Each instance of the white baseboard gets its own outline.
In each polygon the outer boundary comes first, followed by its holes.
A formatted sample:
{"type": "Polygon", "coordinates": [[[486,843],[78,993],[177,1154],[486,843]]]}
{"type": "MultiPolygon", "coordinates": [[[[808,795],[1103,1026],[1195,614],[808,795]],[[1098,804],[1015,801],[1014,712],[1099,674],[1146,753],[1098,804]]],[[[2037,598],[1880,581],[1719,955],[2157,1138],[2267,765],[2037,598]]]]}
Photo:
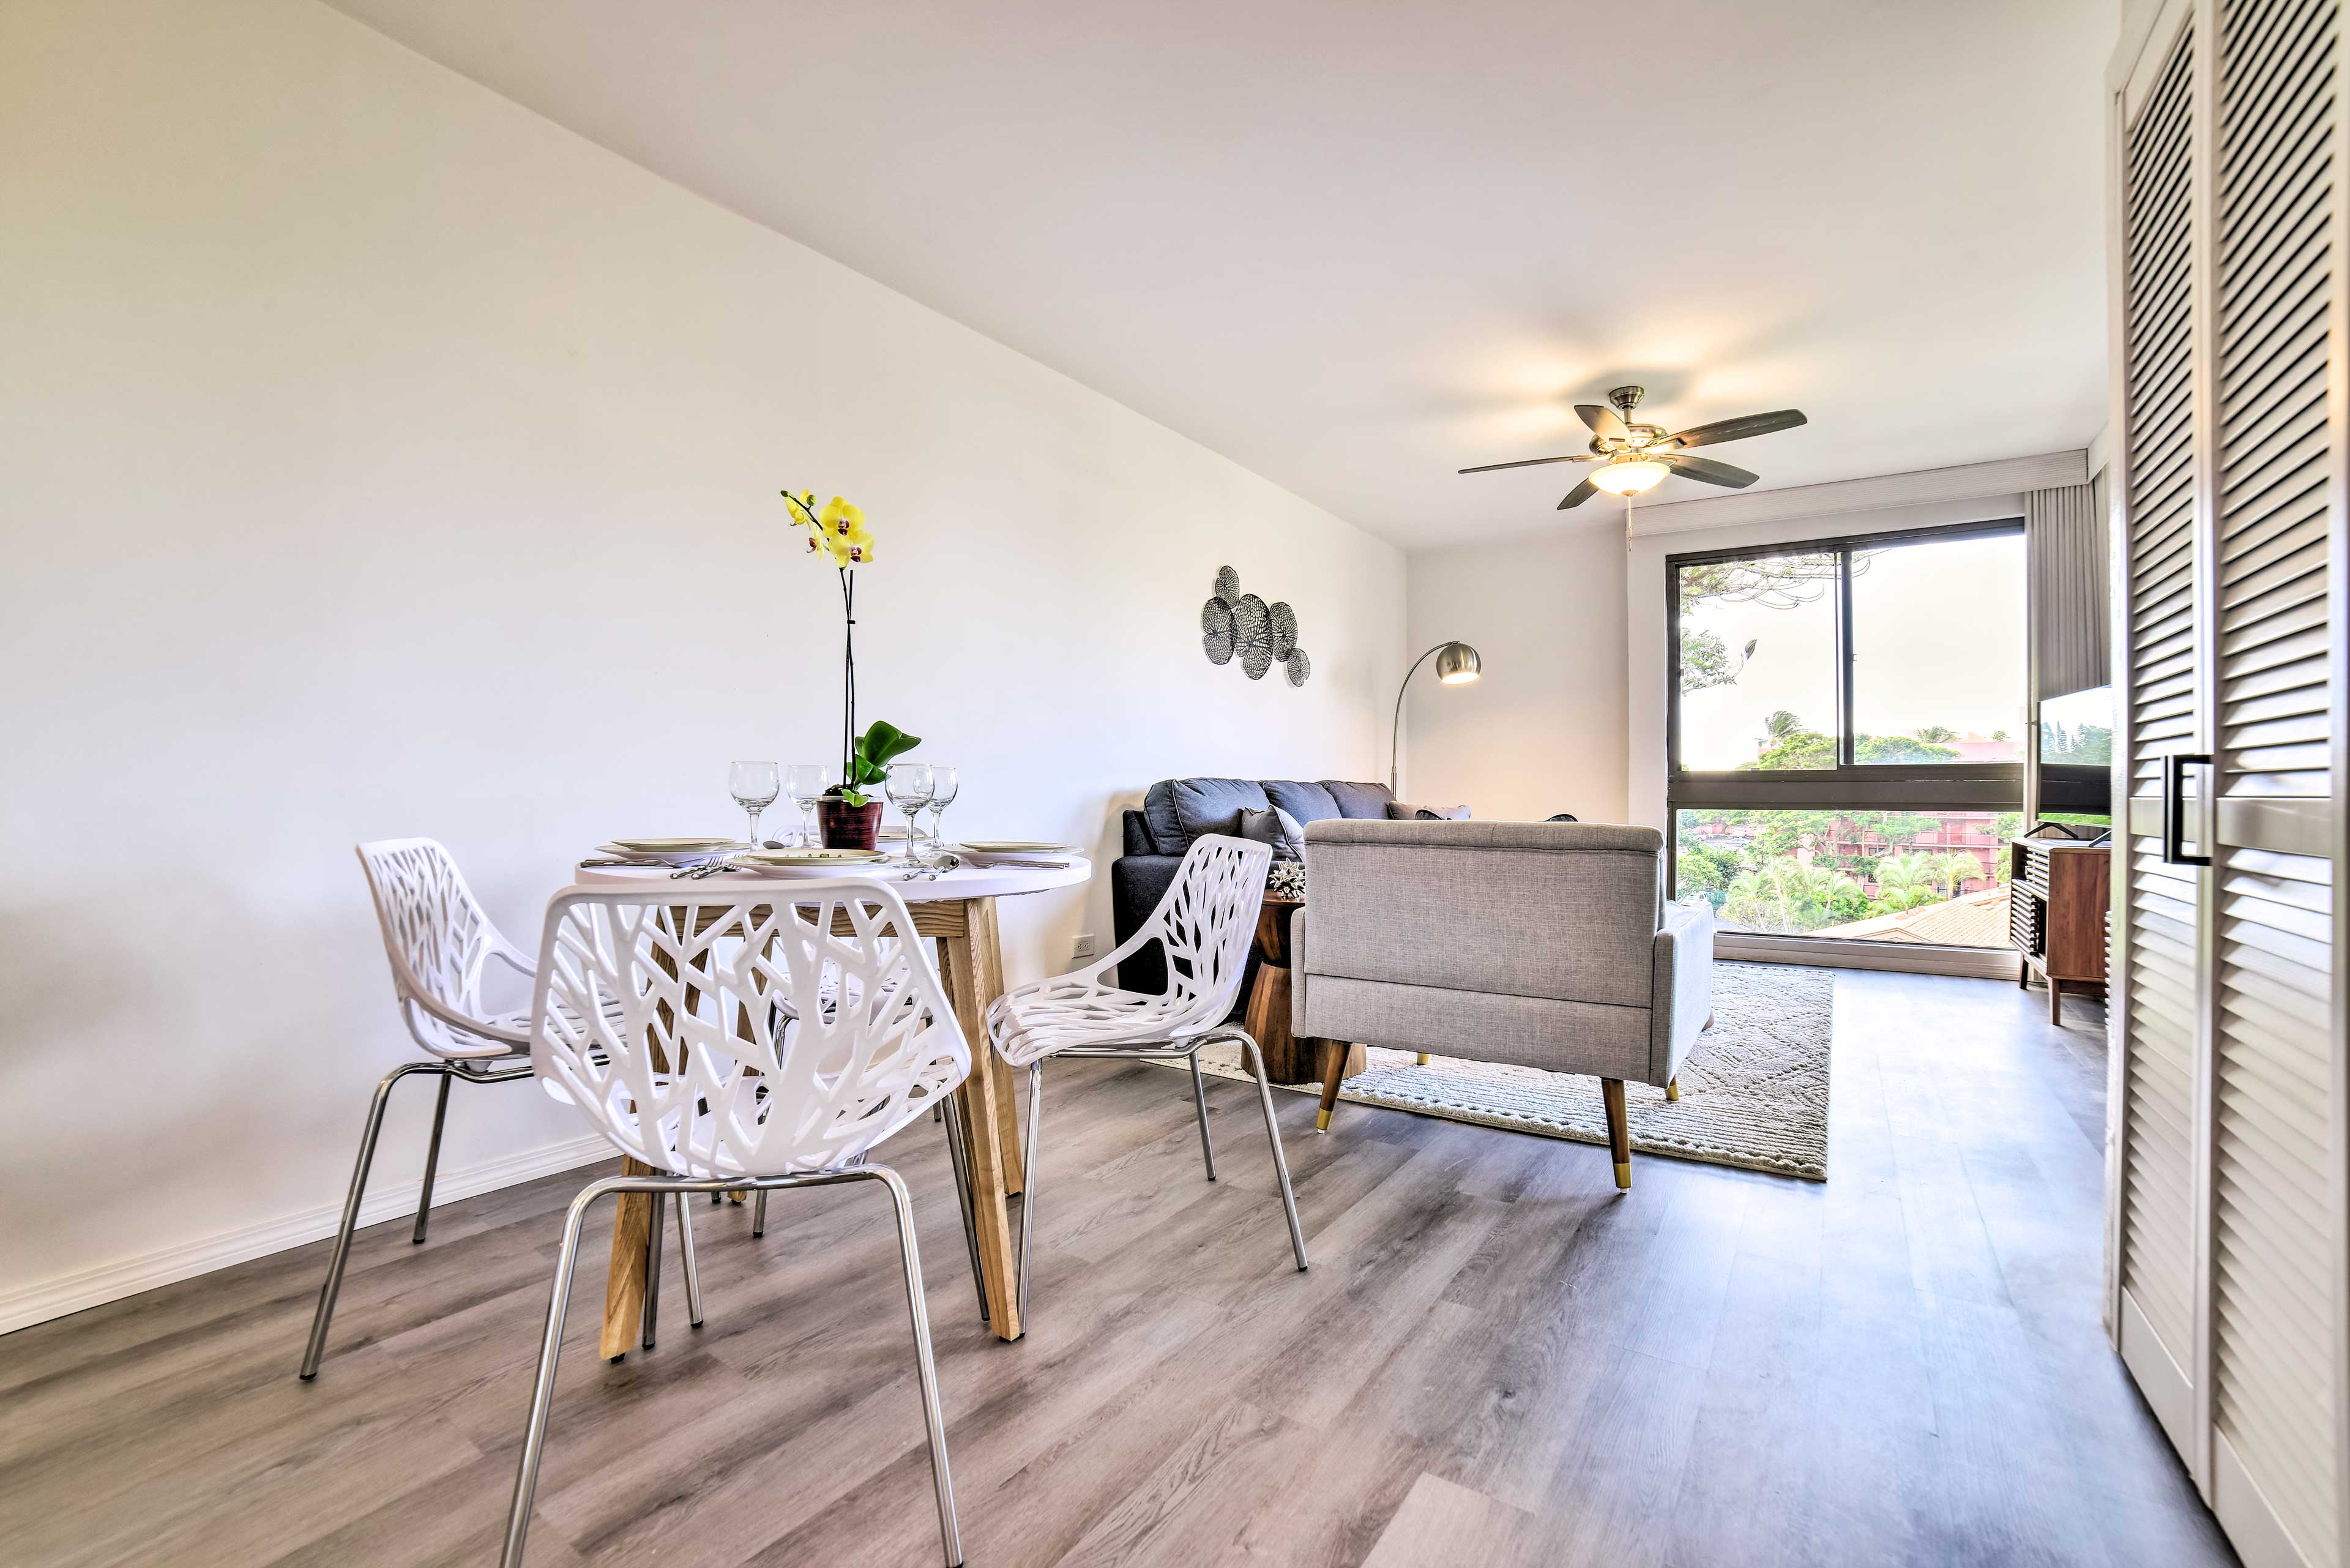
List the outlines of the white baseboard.
{"type": "MultiPolygon", "coordinates": [[[[0,1334],[333,1235],[340,1221],[340,1198],[330,1204],[0,1293],[0,1334]]],[[[617,1157],[617,1151],[602,1137],[589,1136],[505,1156],[468,1168],[443,1169],[435,1179],[435,1206],[617,1157]]],[[[421,1179],[380,1186],[371,1183],[359,1221],[365,1226],[412,1212],[422,1189],[421,1179]]]]}
{"type": "Polygon", "coordinates": [[[1714,953],[1722,960],[1865,969],[2016,981],[2021,960],[2012,949],[1989,949],[1745,933],[1716,929],[1714,953]]]}

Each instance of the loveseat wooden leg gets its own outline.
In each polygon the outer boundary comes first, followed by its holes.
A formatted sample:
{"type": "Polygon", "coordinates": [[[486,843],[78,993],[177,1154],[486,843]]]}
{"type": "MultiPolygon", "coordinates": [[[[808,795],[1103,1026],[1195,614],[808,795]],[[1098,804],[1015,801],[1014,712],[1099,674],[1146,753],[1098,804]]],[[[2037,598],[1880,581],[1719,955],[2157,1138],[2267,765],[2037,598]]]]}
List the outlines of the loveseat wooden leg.
{"type": "Polygon", "coordinates": [[[1631,1185],[1631,1170],[1629,1159],[1628,1127],[1624,1083],[1621,1079],[1605,1078],[1600,1080],[1617,1187],[1627,1190],[1631,1185]]]}
{"type": "Polygon", "coordinates": [[[1349,1042],[1326,1038],[1319,1043],[1323,1084],[1317,1119],[1317,1133],[1327,1130],[1350,1051],[1349,1042]]]}
{"type": "Polygon", "coordinates": [[[1668,1080],[1665,1089],[1665,1096],[1668,1102],[1678,1102],[1680,1096],[1677,1075],[1668,1080]]]}

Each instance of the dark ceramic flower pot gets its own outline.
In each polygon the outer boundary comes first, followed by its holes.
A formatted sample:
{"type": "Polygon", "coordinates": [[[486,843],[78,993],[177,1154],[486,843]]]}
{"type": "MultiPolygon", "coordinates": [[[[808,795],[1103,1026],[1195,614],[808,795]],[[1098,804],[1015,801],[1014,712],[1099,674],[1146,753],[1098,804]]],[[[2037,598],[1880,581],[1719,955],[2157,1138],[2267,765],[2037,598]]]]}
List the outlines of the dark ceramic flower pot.
{"type": "Polygon", "coordinates": [[[883,806],[879,800],[871,800],[860,806],[852,806],[836,796],[820,799],[816,806],[823,845],[829,848],[854,848],[870,850],[876,848],[883,806]]]}

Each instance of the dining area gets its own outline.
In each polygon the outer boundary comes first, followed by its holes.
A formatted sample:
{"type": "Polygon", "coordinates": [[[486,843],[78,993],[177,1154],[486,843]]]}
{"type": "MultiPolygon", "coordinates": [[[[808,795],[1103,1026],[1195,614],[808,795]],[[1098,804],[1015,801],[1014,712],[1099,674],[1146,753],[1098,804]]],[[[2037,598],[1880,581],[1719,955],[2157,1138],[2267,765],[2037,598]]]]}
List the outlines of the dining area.
{"type": "MultiPolygon", "coordinates": [[[[293,1381],[321,1415],[338,1400],[347,1361],[381,1358],[387,1289],[406,1262],[420,1282],[391,1296],[413,1320],[390,1338],[433,1336],[432,1251],[479,1243],[434,1228],[434,1174],[450,1118],[496,1116],[503,1096],[539,1093],[575,1109],[619,1163],[539,1214],[530,1252],[551,1275],[535,1336],[510,1320],[491,1385],[506,1393],[513,1453],[496,1560],[506,1568],[544,1559],[531,1542],[542,1472],[566,1470],[577,1423],[566,1421],[558,1375],[633,1382],[715,1344],[793,1362],[792,1378],[816,1384],[832,1357],[797,1314],[763,1350],[754,1322],[726,1324],[745,1273],[770,1289],[804,1266],[862,1302],[854,1332],[868,1335],[895,1314],[907,1438],[920,1435],[939,1562],[963,1563],[949,1436],[964,1397],[934,1352],[933,1322],[958,1319],[957,1343],[1033,1357],[1032,1314],[1056,1310],[1034,1282],[1064,1272],[1036,1234],[1045,1161],[1045,1065],[1085,1059],[1190,1065],[1188,1092],[1165,1096],[1196,1125],[1196,1181],[1220,1175],[1201,1049],[1238,1044],[1255,1066],[1252,1110],[1269,1147],[1248,1183],[1278,1204],[1287,1247],[1252,1246],[1267,1270],[1303,1274],[1309,1259],[1275,1106],[1255,1043],[1232,1019],[1271,863],[1264,845],[1232,837],[1201,839],[1147,929],[1083,969],[1007,987],[999,905],[1087,884],[1094,867],[1078,846],[1045,840],[945,839],[939,821],[958,793],[958,770],[895,755],[920,742],[878,724],[858,737],[847,767],[736,761],[726,772],[743,836],[619,836],[584,851],[546,902],[540,929],[516,940],[499,931],[445,846],[425,836],[358,845],[401,1019],[419,1054],[387,1073],[372,1095],[293,1381]],[[432,1119],[413,1222],[360,1226],[388,1107],[409,1077],[432,1081],[432,1119]],[[1117,964],[1145,946],[1164,952],[1165,988],[1150,995],[1119,989],[1117,964]],[[806,1251],[812,1226],[840,1232],[865,1265],[853,1276],[806,1251]],[[968,1272],[951,1291],[926,1282],[920,1214],[931,1214],[931,1274],[968,1272]],[[762,815],[787,795],[799,826],[767,836],[762,815]],[[883,836],[879,798],[895,807],[903,826],[883,836]],[[935,1216],[953,1216],[944,1260],[935,1216]]],[[[486,1391],[466,1421],[496,1431],[486,1391]]],[[[1065,1199],[1082,1217],[1096,1195],[1078,1186],[1065,1199]]],[[[1086,1137],[1081,1098],[1061,1137],[1086,1137]]]]}

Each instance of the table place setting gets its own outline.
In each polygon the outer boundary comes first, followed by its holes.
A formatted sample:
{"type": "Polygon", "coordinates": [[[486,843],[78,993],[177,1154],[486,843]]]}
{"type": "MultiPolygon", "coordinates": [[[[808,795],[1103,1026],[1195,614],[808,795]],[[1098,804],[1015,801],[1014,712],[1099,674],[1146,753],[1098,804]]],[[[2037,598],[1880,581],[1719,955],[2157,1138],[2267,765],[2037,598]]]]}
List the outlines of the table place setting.
{"type": "Polygon", "coordinates": [[[965,841],[952,846],[952,853],[975,867],[1014,867],[1053,869],[1066,868],[1081,851],[1078,846],[1058,841],[965,841]]]}
{"type": "MultiPolygon", "coordinates": [[[[590,880],[621,879],[598,874],[664,871],[674,880],[702,880],[722,876],[791,878],[867,875],[901,884],[937,881],[961,872],[1090,870],[1081,846],[1061,839],[972,840],[949,845],[940,831],[940,817],[959,793],[959,770],[952,766],[886,759],[866,764],[859,781],[870,784],[878,775],[881,793],[903,814],[903,826],[869,826],[866,843],[830,843],[808,818],[842,776],[823,764],[780,765],[769,761],[736,761],[728,767],[728,790],[745,817],[745,836],[615,836],[577,863],[579,873],[590,880]],[[764,809],[786,794],[803,811],[799,828],[780,839],[763,839],[759,821],[764,809]],[[931,815],[927,833],[920,817],[931,815]]],[[[858,743],[859,752],[892,750],[920,742],[891,726],[885,747],[858,743]]]]}

